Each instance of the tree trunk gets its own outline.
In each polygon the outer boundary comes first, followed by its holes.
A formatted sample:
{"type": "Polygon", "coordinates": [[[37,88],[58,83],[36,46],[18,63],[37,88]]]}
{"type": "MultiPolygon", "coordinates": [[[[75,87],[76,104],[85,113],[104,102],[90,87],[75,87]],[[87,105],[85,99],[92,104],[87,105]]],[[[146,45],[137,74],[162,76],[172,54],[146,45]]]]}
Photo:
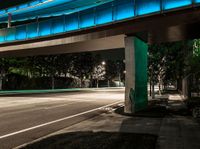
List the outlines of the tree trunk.
{"type": "Polygon", "coordinates": [[[107,86],[110,87],[110,80],[107,81],[107,86]]]}
{"type": "Polygon", "coordinates": [[[177,81],[177,91],[179,91],[183,92],[183,84],[182,80],[184,80],[182,78],[178,78],[177,81]]]}
{"type": "Polygon", "coordinates": [[[191,99],[192,95],[192,89],[191,91],[192,83],[192,77],[191,75],[188,79],[188,85],[187,83],[188,87],[188,99],[191,99]]]}
{"type": "Polygon", "coordinates": [[[154,84],[154,79],[152,82],[152,99],[155,99],[155,95],[154,84]]]}
{"type": "Polygon", "coordinates": [[[150,86],[149,84],[150,88],[150,92],[149,93],[151,98],[152,94],[152,83],[151,76],[149,80],[150,86]]]}
{"type": "Polygon", "coordinates": [[[151,68],[150,75],[150,95],[152,98],[153,100],[153,70],[151,68]]]}
{"type": "Polygon", "coordinates": [[[2,87],[3,82],[3,79],[0,75],[0,90],[4,89],[2,87]]]}
{"type": "Polygon", "coordinates": [[[162,92],[164,89],[164,82],[162,81],[161,88],[162,92]]]}
{"type": "Polygon", "coordinates": [[[97,78],[97,85],[96,83],[97,86],[95,87],[99,88],[99,80],[97,78]]]}
{"type": "Polygon", "coordinates": [[[82,77],[80,80],[80,88],[82,88],[82,77]]]}
{"type": "Polygon", "coordinates": [[[120,87],[121,79],[121,75],[119,71],[119,83],[118,87],[120,87]]]}
{"type": "Polygon", "coordinates": [[[159,75],[158,78],[159,76],[158,81],[159,85],[158,83],[159,91],[159,95],[161,95],[161,77],[159,75]]]}
{"type": "Polygon", "coordinates": [[[4,89],[3,88],[3,71],[1,71],[0,78],[0,90],[4,89]]]}
{"type": "Polygon", "coordinates": [[[90,75],[90,88],[94,87],[93,86],[93,79],[90,75]]]}
{"type": "Polygon", "coordinates": [[[52,90],[56,89],[55,88],[55,80],[54,76],[51,77],[52,83],[52,90]]]}
{"type": "Polygon", "coordinates": [[[161,95],[161,85],[159,81],[159,95],[161,95]]]}

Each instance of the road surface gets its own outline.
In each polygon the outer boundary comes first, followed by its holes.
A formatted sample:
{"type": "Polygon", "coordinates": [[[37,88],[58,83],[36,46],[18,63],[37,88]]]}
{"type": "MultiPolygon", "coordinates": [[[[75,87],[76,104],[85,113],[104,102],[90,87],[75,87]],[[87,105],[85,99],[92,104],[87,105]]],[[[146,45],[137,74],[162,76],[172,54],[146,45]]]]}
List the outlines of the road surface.
{"type": "Polygon", "coordinates": [[[23,144],[34,140],[47,135],[54,132],[85,120],[95,116],[103,112],[102,108],[120,103],[122,103],[124,99],[124,89],[99,89],[97,90],[92,90],[72,92],[60,93],[37,94],[27,95],[1,96],[0,97],[0,149],[7,149],[16,147],[23,144]]]}

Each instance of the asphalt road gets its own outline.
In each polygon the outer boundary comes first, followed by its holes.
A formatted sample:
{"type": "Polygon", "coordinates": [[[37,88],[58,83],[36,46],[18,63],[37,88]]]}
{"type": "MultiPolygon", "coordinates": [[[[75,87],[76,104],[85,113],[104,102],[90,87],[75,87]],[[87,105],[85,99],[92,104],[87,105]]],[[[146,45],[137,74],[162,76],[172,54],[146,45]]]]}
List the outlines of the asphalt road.
{"type": "Polygon", "coordinates": [[[98,115],[103,112],[106,106],[114,105],[118,103],[123,102],[124,98],[124,89],[98,89],[100,90],[83,91],[60,93],[41,94],[23,95],[17,95],[5,97],[0,97],[0,149],[7,149],[16,147],[25,143],[30,142],[34,140],[67,127],[98,115]]]}

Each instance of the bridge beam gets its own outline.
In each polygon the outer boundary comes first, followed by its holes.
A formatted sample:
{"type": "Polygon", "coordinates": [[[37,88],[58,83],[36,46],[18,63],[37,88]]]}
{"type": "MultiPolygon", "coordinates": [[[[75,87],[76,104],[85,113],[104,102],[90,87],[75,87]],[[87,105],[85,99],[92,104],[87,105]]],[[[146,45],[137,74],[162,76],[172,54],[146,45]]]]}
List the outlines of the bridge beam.
{"type": "Polygon", "coordinates": [[[126,79],[125,104],[125,112],[128,113],[133,113],[141,110],[146,108],[147,106],[148,101],[147,86],[147,52],[148,48],[147,44],[143,41],[136,37],[126,37],[125,40],[125,49],[126,69],[126,79]]]}
{"type": "Polygon", "coordinates": [[[96,38],[88,36],[87,38],[82,38],[81,34],[80,36],[73,37],[69,37],[58,39],[47,41],[40,41],[32,43],[23,44],[19,45],[13,45],[2,47],[0,47],[0,57],[23,57],[27,56],[44,55],[62,54],[67,53],[68,53],[89,52],[116,49],[124,49],[124,39],[125,35],[112,36],[101,38],[98,37],[96,38]]]}

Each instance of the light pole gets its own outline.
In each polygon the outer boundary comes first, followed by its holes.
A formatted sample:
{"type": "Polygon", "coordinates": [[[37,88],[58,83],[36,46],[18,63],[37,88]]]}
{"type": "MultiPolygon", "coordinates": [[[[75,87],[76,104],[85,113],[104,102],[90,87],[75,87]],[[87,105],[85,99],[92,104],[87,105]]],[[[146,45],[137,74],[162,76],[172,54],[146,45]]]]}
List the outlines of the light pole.
{"type": "Polygon", "coordinates": [[[121,74],[120,70],[121,72],[120,63],[118,60],[117,65],[118,77],[118,87],[120,87],[121,79],[121,74]]]}
{"type": "Polygon", "coordinates": [[[11,13],[8,13],[8,20],[7,27],[10,28],[11,28],[12,15],[11,13]]]}

